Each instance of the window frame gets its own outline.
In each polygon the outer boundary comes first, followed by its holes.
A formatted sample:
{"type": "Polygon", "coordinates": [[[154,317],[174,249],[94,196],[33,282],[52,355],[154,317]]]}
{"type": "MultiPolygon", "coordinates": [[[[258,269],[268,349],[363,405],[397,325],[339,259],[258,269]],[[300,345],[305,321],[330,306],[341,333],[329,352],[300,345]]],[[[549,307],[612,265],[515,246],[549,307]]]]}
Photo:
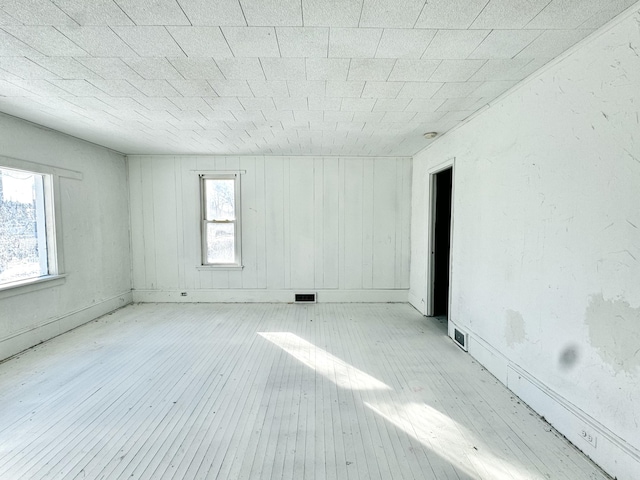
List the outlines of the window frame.
{"type": "Polygon", "coordinates": [[[60,178],[67,178],[77,180],[83,180],[83,173],[58,167],[0,155],[0,167],[15,170],[31,173],[43,176],[44,215],[45,213],[48,269],[49,274],[0,284],[0,299],[46,288],[63,284],[67,275],[64,272],[63,238],[61,221],[62,213],[59,200],[60,196],[60,178]]]}
{"type": "Polygon", "coordinates": [[[241,217],[242,213],[241,208],[241,172],[212,172],[212,173],[199,173],[200,191],[200,209],[201,251],[200,268],[211,269],[242,269],[242,232],[241,217]],[[206,219],[206,189],[205,185],[207,180],[234,180],[234,220],[230,221],[218,221],[206,219]],[[209,263],[207,257],[207,225],[211,223],[225,224],[234,223],[234,262],[230,263],[209,263]]]}

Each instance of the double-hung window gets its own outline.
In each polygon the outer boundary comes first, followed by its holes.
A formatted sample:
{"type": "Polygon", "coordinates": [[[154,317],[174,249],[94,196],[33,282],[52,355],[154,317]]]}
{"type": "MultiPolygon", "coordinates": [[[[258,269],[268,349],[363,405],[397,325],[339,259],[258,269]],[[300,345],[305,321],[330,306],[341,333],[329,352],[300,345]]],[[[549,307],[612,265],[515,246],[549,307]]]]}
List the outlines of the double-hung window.
{"type": "Polygon", "coordinates": [[[241,267],[241,238],[240,215],[240,173],[228,173],[223,174],[200,174],[202,206],[201,220],[202,238],[202,265],[207,266],[234,267],[241,267]]]}
{"type": "Polygon", "coordinates": [[[0,288],[36,280],[59,273],[56,254],[52,175],[4,167],[0,167],[0,288]]]}

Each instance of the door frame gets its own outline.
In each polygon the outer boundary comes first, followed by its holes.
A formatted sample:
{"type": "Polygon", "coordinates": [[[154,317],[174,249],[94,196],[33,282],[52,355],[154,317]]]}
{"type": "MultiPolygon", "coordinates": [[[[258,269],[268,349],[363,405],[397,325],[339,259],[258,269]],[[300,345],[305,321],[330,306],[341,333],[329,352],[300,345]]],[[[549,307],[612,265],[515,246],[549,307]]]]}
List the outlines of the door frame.
{"type": "Polygon", "coordinates": [[[433,316],[434,308],[434,293],[435,271],[434,253],[435,241],[435,229],[436,181],[435,177],[439,173],[450,168],[452,172],[451,205],[451,221],[449,235],[450,244],[449,261],[449,281],[448,298],[447,302],[448,306],[448,317],[451,318],[451,290],[453,247],[454,207],[455,179],[455,156],[428,169],[426,173],[428,176],[428,190],[427,194],[428,204],[427,227],[428,231],[427,238],[426,284],[426,295],[425,316],[433,316]]]}

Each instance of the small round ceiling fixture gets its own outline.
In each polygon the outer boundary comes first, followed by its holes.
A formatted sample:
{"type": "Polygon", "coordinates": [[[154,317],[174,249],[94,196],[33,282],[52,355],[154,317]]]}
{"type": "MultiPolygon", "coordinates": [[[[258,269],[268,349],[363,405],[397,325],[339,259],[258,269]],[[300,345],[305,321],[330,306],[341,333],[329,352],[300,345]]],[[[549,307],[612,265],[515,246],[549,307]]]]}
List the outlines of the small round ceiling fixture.
{"type": "Polygon", "coordinates": [[[438,134],[437,132],[428,132],[423,135],[425,139],[431,139],[435,138],[438,134]]]}

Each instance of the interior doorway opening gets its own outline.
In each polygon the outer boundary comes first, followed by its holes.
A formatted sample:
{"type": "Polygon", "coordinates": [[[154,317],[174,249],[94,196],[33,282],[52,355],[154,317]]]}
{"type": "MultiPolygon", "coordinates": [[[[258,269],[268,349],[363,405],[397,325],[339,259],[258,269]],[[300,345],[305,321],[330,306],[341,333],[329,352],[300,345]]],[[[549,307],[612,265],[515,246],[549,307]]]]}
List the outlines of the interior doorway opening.
{"type": "Polygon", "coordinates": [[[453,168],[449,167],[432,175],[432,203],[433,207],[432,224],[432,289],[432,307],[431,311],[433,316],[448,318],[449,312],[450,261],[451,239],[452,199],[452,180],[453,168]]]}

